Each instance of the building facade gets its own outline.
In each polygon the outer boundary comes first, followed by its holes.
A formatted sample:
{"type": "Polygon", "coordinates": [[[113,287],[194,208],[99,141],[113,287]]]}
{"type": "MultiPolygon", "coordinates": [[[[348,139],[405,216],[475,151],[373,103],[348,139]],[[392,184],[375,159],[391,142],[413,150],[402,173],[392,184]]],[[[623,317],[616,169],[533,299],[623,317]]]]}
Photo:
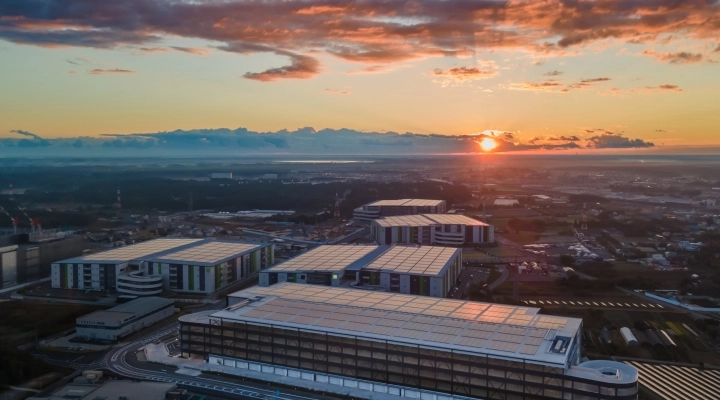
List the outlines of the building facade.
{"type": "Polygon", "coordinates": [[[41,234],[16,234],[0,237],[0,272],[1,276],[0,287],[10,287],[49,277],[51,273],[51,263],[58,260],[82,254],[82,238],[66,232],[51,231],[45,231],[41,234]]]}
{"type": "Polygon", "coordinates": [[[622,363],[607,361],[581,362],[581,319],[538,315],[537,309],[443,299],[431,299],[414,296],[302,285],[288,283],[266,288],[245,289],[228,297],[228,307],[222,311],[180,317],[181,350],[184,356],[206,359],[208,363],[221,365],[241,376],[246,369],[297,378],[292,384],[301,386],[307,380],[367,390],[369,399],[376,392],[416,398],[433,398],[534,399],[637,399],[637,370],[622,363]]]}
{"type": "Polygon", "coordinates": [[[445,297],[454,285],[462,269],[462,253],[460,249],[430,246],[413,246],[399,245],[391,246],[323,245],[261,272],[258,285],[265,287],[279,283],[287,282],[339,287],[343,286],[436,297],[445,297]]]}
{"type": "Polygon", "coordinates": [[[386,216],[427,214],[442,214],[446,212],[446,202],[442,200],[410,199],[402,199],[398,200],[381,200],[364,205],[354,210],[353,218],[361,220],[371,220],[386,216]]]}
{"type": "Polygon", "coordinates": [[[385,245],[398,243],[428,245],[460,246],[477,244],[494,243],[494,226],[462,215],[452,214],[424,214],[422,215],[387,217],[373,220],[371,224],[371,234],[378,243],[385,245]]]}
{"type": "Polygon", "coordinates": [[[89,339],[117,341],[133,333],[150,326],[157,322],[170,316],[174,313],[174,301],[169,299],[154,297],[146,297],[133,300],[107,310],[97,311],[76,319],[76,336],[89,339]]]}
{"type": "Polygon", "coordinates": [[[171,239],[167,238],[150,241],[53,263],[51,276],[52,287],[56,288],[118,292],[125,295],[148,296],[159,295],[163,290],[203,294],[210,294],[235,282],[255,275],[261,270],[271,266],[274,261],[274,246],[269,243],[251,244],[210,239],[171,239]]]}

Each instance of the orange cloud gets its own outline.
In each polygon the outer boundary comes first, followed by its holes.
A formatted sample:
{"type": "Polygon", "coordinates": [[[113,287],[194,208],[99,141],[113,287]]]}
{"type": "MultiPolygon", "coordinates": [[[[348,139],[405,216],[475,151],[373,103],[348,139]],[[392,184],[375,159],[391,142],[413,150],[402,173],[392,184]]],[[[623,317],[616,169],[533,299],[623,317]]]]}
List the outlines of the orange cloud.
{"type": "Polygon", "coordinates": [[[649,56],[663,62],[668,62],[672,64],[676,64],[697,63],[703,60],[703,55],[699,53],[681,52],[670,52],[662,53],[656,52],[652,50],[644,50],[641,54],[649,56]]]}
{"type": "MultiPolygon", "coordinates": [[[[536,83],[532,82],[512,83],[509,87],[509,89],[514,90],[519,90],[542,91],[559,91],[555,90],[564,85],[557,81],[553,80],[549,80],[544,82],[536,83]]],[[[563,92],[568,90],[564,89],[563,92]]]]}
{"type": "Polygon", "coordinates": [[[325,89],[325,93],[329,94],[346,95],[350,95],[351,93],[350,91],[346,91],[334,89],[325,89]]]}
{"type": "Polygon", "coordinates": [[[97,75],[104,74],[131,74],[136,72],[136,71],[124,69],[93,69],[88,71],[89,74],[97,75]]]}
{"type": "Polygon", "coordinates": [[[484,70],[477,67],[455,67],[444,71],[440,68],[433,70],[433,75],[453,79],[459,81],[464,81],[490,78],[497,75],[497,71],[492,69],[486,69],[484,70]]]}
{"type": "Polygon", "coordinates": [[[647,89],[656,90],[654,89],[669,91],[681,92],[683,90],[676,85],[670,84],[662,84],[660,85],[655,87],[649,86],[645,88],[647,89]]]}
{"type": "MultiPolygon", "coordinates": [[[[279,0],[216,2],[212,1],[186,2],[172,0],[107,2],[80,0],[43,0],[41,13],[29,2],[11,2],[3,7],[0,23],[0,39],[15,43],[48,47],[73,46],[111,49],[125,46],[153,48],[166,37],[194,38],[224,43],[219,49],[230,51],[237,47],[310,58],[294,59],[291,65],[246,77],[265,81],[283,78],[304,78],[317,75],[320,65],[313,62],[315,53],[325,53],[347,61],[379,65],[433,57],[466,57],[480,51],[499,49],[522,49],[544,57],[579,53],[584,46],[611,39],[642,43],[664,43],[672,36],[673,40],[694,39],[715,44],[720,33],[720,8],[714,0],[690,1],[666,0],[641,1],[623,0],[569,1],[562,0],[468,1],[447,2],[433,1],[406,1],[310,0],[300,2],[279,0]]],[[[679,51],[663,53],[648,50],[642,54],[670,63],[700,62],[704,55],[679,51]]],[[[191,54],[205,54],[205,49],[173,48],[191,54]]]]}

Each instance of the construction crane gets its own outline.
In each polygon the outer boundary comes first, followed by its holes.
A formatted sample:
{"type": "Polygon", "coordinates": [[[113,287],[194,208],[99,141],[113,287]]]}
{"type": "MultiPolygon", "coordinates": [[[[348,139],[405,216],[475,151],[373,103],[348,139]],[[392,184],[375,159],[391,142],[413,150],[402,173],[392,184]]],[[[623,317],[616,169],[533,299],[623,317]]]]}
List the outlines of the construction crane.
{"type": "Polygon", "coordinates": [[[7,211],[4,207],[0,206],[0,212],[4,213],[11,221],[13,225],[13,231],[16,235],[19,221],[18,220],[16,217],[12,217],[7,211]]]}

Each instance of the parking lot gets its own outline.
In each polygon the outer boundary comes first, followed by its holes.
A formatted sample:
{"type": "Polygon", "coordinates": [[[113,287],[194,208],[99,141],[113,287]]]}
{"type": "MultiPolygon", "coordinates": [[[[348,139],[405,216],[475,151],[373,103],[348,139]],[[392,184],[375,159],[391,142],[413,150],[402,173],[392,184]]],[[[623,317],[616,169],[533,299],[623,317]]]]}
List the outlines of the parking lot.
{"type": "Polygon", "coordinates": [[[175,338],[169,340],[165,342],[165,346],[170,356],[176,356],[180,354],[180,345],[179,338],[175,337],[175,338]]]}
{"type": "Polygon", "coordinates": [[[637,309],[648,310],[659,310],[665,308],[661,305],[647,302],[632,300],[633,301],[625,300],[612,300],[614,301],[605,300],[601,301],[597,300],[550,300],[545,299],[541,300],[523,300],[521,301],[523,305],[538,307],[579,307],[586,308],[590,307],[595,308],[637,309]]]}
{"type": "Polygon", "coordinates": [[[460,283],[455,285],[448,294],[448,298],[459,299],[464,298],[464,297],[472,284],[482,284],[486,283],[490,273],[490,269],[484,268],[466,267],[461,272],[458,278],[459,282],[460,283]]]}

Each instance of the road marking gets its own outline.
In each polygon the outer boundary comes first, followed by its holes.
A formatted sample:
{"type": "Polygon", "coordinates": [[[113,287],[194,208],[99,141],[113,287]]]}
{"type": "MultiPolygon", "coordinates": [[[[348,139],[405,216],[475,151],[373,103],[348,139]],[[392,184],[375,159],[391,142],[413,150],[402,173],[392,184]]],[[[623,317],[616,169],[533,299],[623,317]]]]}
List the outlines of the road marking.
{"type": "Polygon", "coordinates": [[[608,302],[609,305],[613,307],[615,306],[615,304],[611,302],[608,302]]]}
{"type": "Polygon", "coordinates": [[[572,305],[574,305],[576,304],[572,301],[570,301],[568,302],[572,305]]]}
{"type": "Polygon", "coordinates": [[[564,305],[566,305],[568,304],[564,301],[562,301],[563,306],[564,305]]]}
{"type": "Polygon", "coordinates": [[[558,301],[554,301],[554,303],[559,305],[560,303],[558,301]]]}
{"type": "Polygon", "coordinates": [[[601,305],[602,303],[602,306],[608,307],[607,306],[604,302],[600,302],[601,305]]]}
{"type": "Polygon", "coordinates": [[[599,306],[597,302],[592,302],[595,306],[599,306]]]}
{"type": "Polygon", "coordinates": [[[630,304],[626,303],[623,303],[626,305],[624,306],[631,307],[630,304]]]}

